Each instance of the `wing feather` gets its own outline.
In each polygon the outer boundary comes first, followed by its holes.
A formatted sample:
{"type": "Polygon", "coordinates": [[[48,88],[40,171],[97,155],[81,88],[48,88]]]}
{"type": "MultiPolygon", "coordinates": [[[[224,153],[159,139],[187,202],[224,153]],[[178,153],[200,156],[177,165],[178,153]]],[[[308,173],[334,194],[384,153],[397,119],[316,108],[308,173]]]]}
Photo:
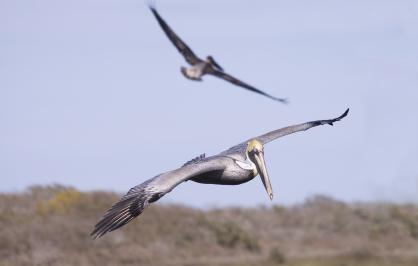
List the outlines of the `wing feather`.
{"type": "Polygon", "coordinates": [[[281,137],[287,135],[297,132],[302,131],[304,131],[316,126],[325,125],[327,124],[332,126],[335,122],[339,121],[345,117],[346,117],[349,111],[349,107],[343,114],[336,118],[330,119],[312,121],[296,125],[286,127],[272,131],[257,137],[256,138],[264,144],[281,137]]]}
{"type": "Polygon", "coordinates": [[[226,165],[223,157],[212,157],[207,158],[202,158],[200,161],[185,165],[178,169],[165,173],[159,175],[146,181],[141,184],[130,189],[126,195],[125,195],[107,211],[101,219],[95,226],[91,234],[94,239],[98,238],[109,232],[113,231],[123,226],[142,213],[149,204],[156,201],[176,187],[179,184],[202,173],[224,169],[226,165]]]}
{"type": "Polygon", "coordinates": [[[187,46],[185,42],[181,40],[179,36],[175,33],[163,19],[159,14],[156,9],[156,8],[150,5],[149,7],[152,12],[166,35],[177,49],[183,56],[188,63],[192,65],[193,65],[202,61],[202,60],[197,57],[191,49],[187,46]]]}
{"type": "Polygon", "coordinates": [[[251,91],[262,95],[279,102],[285,103],[289,102],[284,98],[278,98],[273,96],[250,85],[245,83],[234,77],[222,71],[216,69],[212,69],[212,71],[208,73],[211,74],[215,76],[225,80],[233,84],[241,87],[251,91]]]}
{"type": "Polygon", "coordinates": [[[256,139],[263,143],[263,145],[278,138],[294,133],[301,131],[304,131],[316,126],[328,124],[331,125],[347,116],[349,109],[347,109],[344,113],[338,117],[333,119],[320,120],[312,121],[296,125],[286,127],[278,129],[256,137],[249,139],[234,146],[222,152],[221,155],[225,155],[237,153],[241,154],[245,154],[248,142],[253,139],[256,139]]]}
{"type": "Polygon", "coordinates": [[[204,153],[202,154],[201,154],[198,156],[190,160],[183,164],[183,166],[185,166],[191,164],[198,163],[200,161],[205,159],[206,158],[206,154],[204,153]]]}

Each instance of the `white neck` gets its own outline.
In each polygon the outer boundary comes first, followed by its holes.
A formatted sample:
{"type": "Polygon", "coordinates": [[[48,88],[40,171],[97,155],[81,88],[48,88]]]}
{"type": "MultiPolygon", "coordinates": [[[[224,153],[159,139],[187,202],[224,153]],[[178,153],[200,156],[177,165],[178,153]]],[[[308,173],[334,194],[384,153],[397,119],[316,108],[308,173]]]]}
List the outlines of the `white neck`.
{"type": "Polygon", "coordinates": [[[253,172],[256,176],[258,173],[257,169],[254,163],[249,159],[248,155],[248,153],[245,161],[236,160],[237,165],[243,169],[248,170],[254,171],[253,172]]]}

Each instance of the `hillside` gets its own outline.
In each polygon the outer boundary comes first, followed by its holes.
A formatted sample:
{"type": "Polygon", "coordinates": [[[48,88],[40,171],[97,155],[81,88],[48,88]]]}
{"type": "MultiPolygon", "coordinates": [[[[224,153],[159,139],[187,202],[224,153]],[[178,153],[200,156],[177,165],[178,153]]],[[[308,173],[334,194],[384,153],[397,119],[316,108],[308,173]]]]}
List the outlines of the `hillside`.
{"type": "Polygon", "coordinates": [[[323,196],[313,197],[302,204],[289,207],[280,206],[252,208],[229,208],[202,210],[177,205],[155,204],[150,206],[140,217],[121,229],[94,241],[88,235],[102,214],[120,197],[112,192],[80,192],[69,187],[53,186],[49,187],[32,187],[23,193],[13,194],[0,194],[0,266],[13,265],[240,265],[344,265],[418,265],[418,205],[379,203],[364,203],[348,204],[323,196]]]}

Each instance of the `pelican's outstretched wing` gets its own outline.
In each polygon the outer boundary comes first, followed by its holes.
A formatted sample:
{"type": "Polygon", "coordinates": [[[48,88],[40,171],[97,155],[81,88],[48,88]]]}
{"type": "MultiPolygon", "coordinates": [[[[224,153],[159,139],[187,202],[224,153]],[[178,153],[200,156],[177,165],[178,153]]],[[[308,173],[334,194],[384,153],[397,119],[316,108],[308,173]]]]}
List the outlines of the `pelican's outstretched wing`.
{"type": "Polygon", "coordinates": [[[297,132],[302,131],[321,125],[330,124],[328,125],[333,125],[333,123],[339,121],[347,115],[349,111],[349,107],[342,115],[338,117],[333,119],[321,120],[313,121],[287,127],[276,130],[270,132],[257,137],[256,138],[264,144],[281,137],[287,135],[297,132]]]}
{"type": "Polygon", "coordinates": [[[179,184],[189,179],[197,176],[203,173],[222,170],[225,168],[226,162],[224,157],[213,157],[203,158],[190,162],[178,169],[161,174],[153,178],[148,180],[141,184],[130,189],[128,193],[124,196],[106,212],[100,221],[96,224],[91,236],[95,239],[102,236],[107,233],[117,229],[123,226],[142,213],[143,210],[151,203],[156,201],[170,191],[179,184]]]}
{"type": "Polygon", "coordinates": [[[167,36],[174,45],[178,50],[184,57],[185,59],[189,64],[193,65],[202,61],[197,57],[194,53],[179,37],[168,25],[162,18],[158,13],[155,7],[151,5],[149,5],[149,7],[157,20],[159,24],[167,36]]]}
{"type": "Polygon", "coordinates": [[[234,146],[222,152],[220,155],[226,155],[236,153],[245,154],[248,142],[253,139],[259,140],[263,145],[271,141],[284,136],[287,135],[312,128],[317,126],[326,124],[333,125],[333,123],[338,121],[348,115],[349,109],[347,109],[342,115],[338,117],[333,119],[312,121],[300,124],[286,127],[272,131],[268,133],[252,138],[234,146]]]}
{"type": "Polygon", "coordinates": [[[284,98],[278,98],[268,94],[252,86],[247,84],[228,74],[222,71],[215,69],[211,69],[213,70],[207,73],[223,79],[231,83],[246,89],[262,95],[274,100],[284,103],[287,103],[287,100],[284,98]]]}

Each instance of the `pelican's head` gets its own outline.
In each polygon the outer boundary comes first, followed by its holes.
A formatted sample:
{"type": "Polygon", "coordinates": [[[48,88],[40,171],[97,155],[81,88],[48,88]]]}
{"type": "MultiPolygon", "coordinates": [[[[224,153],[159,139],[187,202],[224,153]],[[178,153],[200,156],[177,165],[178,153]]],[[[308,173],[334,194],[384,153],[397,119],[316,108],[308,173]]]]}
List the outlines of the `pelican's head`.
{"type": "Polygon", "coordinates": [[[208,63],[215,67],[216,68],[221,71],[223,71],[223,68],[216,62],[212,56],[207,56],[206,60],[207,62],[208,63]]]}
{"type": "Polygon", "coordinates": [[[187,72],[187,68],[182,66],[180,69],[182,74],[187,78],[188,78],[187,72]]]}
{"type": "Polygon", "coordinates": [[[253,139],[248,142],[247,146],[247,150],[246,150],[248,158],[254,163],[263,183],[263,184],[270,199],[272,200],[273,196],[273,193],[267,170],[265,163],[264,156],[264,149],[263,145],[260,141],[256,139],[253,139]]]}

